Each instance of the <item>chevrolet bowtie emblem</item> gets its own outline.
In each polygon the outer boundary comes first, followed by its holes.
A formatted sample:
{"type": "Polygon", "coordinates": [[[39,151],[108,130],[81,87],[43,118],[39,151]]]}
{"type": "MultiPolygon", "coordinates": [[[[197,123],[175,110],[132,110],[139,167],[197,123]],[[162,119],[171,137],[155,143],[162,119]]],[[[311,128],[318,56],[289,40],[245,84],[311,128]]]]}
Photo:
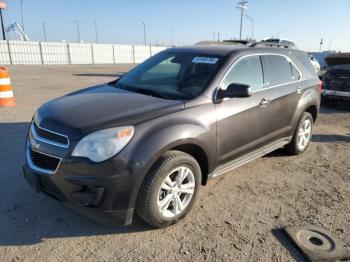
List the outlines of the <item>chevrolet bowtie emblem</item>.
{"type": "Polygon", "coordinates": [[[37,141],[33,139],[32,141],[31,139],[31,147],[34,151],[35,150],[39,149],[40,145],[40,144],[36,142],[37,141]]]}

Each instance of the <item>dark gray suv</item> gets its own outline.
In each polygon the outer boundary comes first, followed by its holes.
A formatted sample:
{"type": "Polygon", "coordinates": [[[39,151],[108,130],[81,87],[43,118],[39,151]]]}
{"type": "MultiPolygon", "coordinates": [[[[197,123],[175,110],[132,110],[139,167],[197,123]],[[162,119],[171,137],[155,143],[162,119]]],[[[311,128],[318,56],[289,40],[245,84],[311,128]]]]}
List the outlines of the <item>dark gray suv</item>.
{"type": "Polygon", "coordinates": [[[116,81],[75,92],[49,102],[40,107],[34,116],[28,135],[26,147],[26,163],[24,167],[24,176],[37,192],[41,191],[63,202],[76,211],[104,224],[131,224],[135,210],[145,221],[155,227],[164,227],[175,223],[184,217],[192,208],[201,185],[206,185],[208,179],[219,176],[237,167],[282,147],[292,154],[299,154],[305,151],[311,140],[312,128],[319,112],[321,84],[305,52],[282,48],[226,46],[199,46],[183,48],[171,48],[152,57],[116,81]]]}

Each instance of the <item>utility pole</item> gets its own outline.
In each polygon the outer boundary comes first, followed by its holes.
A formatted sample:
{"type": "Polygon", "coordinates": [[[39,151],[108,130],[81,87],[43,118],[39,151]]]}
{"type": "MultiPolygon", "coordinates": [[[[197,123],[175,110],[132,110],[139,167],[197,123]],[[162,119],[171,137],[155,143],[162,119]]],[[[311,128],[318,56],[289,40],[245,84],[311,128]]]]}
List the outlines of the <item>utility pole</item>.
{"type": "Polygon", "coordinates": [[[240,25],[240,38],[238,39],[242,40],[242,34],[243,18],[244,10],[248,9],[247,8],[246,3],[247,5],[248,1],[242,0],[242,1],[238,3],[238,8],[239,8],[241,12],[240,25]]]}
{"type": "Polygon", "coordinates": [[[143,22],[144,36],[144,45],[147,45],[147,37],[146,30],[146,26],[145,22],[143,22]]]}
{"type": "Polygon", "coordinates": [[[46,32],[45,23],[46,22],[42,22],[43,30],[44,37],[44,41],[47,42],[46,32]]]}
{"type": "Polygon", "coordinates": [[[95,33],[95,42],[98,43],[98,36],[97,23],[96,19],[94,19],[94,23],[95,33]]]}
{"type": "Polygon", "coordinates": [[[80,21],[74,21],[75,24],[76,22],[77,30],[77,42],[80,43],[81,42],[80,33],[80,21]]]}
{"type": "Polygon", "coordinates": [[[5,9],[6,9],[7,5],[6,3],[2,2],[0,2],[0,16],[1,22],[2,32],[2,36],[3,40],[6,40],[4,25],[3,17],[2,14],[2,10],[5,9]]]}

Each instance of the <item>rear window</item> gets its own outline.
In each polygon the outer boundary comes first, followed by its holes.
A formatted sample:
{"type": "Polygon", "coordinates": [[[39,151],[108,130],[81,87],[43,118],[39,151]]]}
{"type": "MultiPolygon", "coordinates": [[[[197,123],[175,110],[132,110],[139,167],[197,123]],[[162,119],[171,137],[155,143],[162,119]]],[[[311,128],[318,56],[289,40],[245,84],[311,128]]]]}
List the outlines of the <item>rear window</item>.
{"type": "Polygon", "coordinates": [[[299,72],[296,68],[291,62],[290,64],[292,72],[294,82],[295,81],[300,80],[301,77],[299,72]]]}
{"type": "Polygon", "coordinates": [[[288,83],[292,81],[294,81],[290,63],[285,57],[277,55],[267,55],[263,56],[265,62],[266,68],[266,72],[269,78],[269,86],[274,86],[288,83]]]}

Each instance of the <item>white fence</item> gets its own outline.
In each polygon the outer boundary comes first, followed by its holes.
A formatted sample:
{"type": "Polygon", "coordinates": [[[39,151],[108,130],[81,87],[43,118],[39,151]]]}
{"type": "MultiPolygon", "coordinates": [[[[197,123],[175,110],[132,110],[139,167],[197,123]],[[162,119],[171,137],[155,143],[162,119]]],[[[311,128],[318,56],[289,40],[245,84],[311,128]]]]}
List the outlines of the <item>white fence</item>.
{"type": "Polygon", "coordinates": [[[166,49],[166,47],[158,46],[131,45],[111,44],[99,44],[77,43],[65,43],[43,42],[15,41],[0,41],[0,65],[21,64],[51,65],[60,64],[110,64],[133,63],[140,63],[157,53],[166,49]]]}

